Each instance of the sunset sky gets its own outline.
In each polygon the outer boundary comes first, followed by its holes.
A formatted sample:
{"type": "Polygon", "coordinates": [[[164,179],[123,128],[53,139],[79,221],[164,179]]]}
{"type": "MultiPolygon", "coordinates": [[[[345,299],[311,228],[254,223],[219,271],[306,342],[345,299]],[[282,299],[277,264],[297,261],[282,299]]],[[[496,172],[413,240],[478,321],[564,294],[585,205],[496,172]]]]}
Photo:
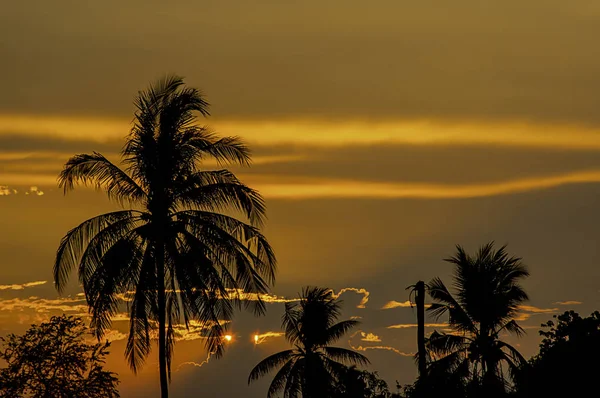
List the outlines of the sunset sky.
{"type": "MultiPolygon", "coordinates": [[[[508,253],[521,257],[532,273],[524,285],[532,298],[519,317],[528,335],[513,342],[527,358],[537,351],[539,324],[570,308],[587,315],[600,307],[600,227],[600,49],[594,41],[600,36],[600,2],[591,0],[463,1],[346,0],[115,1],[6,1],[0,16],[0,335],[23,331],[31,324],[61,313],[84,315],[87,309],[75,274],[67,294],[59,297],[52,284],[52,266],[58,242],[67,231],[89,217],[117,207],[100,192],[84,188],[64,197],[55,180],[65,161],[73,154],[98,151],[115,161],[131,125],[135,93],[166,73],[182,74],[190,86],[202,89],[211,105],[211,117],[205,122],[219,134],[241,136],[253,150],[254,166],[233,169],[244,182],[264,193],[269,210],[265,232],[277,253],[279,270],[265,318],[241,312],[230,326],[231,341],[223,359],[208,361],[199,330],[181,331],[173,362],[172,396],[264,397],[270,378],[247,387],[248,373],[263,357],[287,347],[279,325],[285,302],[307,285],[331,287],[344,302],[343,318],[361,317],[362,325],[338,344],[360,350],[391,387],[415,380],[416,318],[405,287],[438,276],[447,281],[453,268],[444,261],[459,243],[471,251],[491,240],[508,245],[508,253]]],[[[114,340],[107,367],[119,373],[122,397],[158,397],[157,351],[152,352],[143,371],[135,377],[127,367],[123,356],[128,319],[118,316],[108,337],[114,340]]],[[[430,319],[429,331],[445,329],[445,319],[430,319]]]]}

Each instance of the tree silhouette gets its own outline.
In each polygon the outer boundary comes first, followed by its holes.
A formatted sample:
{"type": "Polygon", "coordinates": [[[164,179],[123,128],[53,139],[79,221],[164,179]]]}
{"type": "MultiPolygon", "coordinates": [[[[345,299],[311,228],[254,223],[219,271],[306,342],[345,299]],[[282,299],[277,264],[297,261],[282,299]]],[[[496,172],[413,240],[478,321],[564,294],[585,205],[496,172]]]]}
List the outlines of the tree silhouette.
{"type": "Polygon", "coordinates": [[[539,332],[543,339],[540,345],[540,352],[530,360],[530,366],[524,366],[519,373],[517,379],[517,397],[549,397],[588,396],[592,392],[597,390],[596,378],[600,371],[600,365],[596,359],[600,354],[600,312],[593,312],[590,317],[583,318],[577,313],[573,311],[568,311],[555,317],[555,321],[549,321],[541,326],[545,329],[539,332]]]}
{"type": "Polygon", "coordinates": [[[507,366],[510,375],[514,375],[518,368],[526,362],[522,355],[512,346],[500,340],[500,333],[507,332],[519,336],[524,332],[514,319],[519,305],[529,298],[520,284],[520,280],[530,274],[519,258],[509,257],[504,246],[496,251],[492,242],[481,247],[475,257],[468,255],[461,246],[457,246],[457,253],[452,257],[445,260],[455,265],[453,278],[456,295],[451,294],[440,278],[434,278],[429,284],[429,293],[434,302],[428,310],[437,318],[448,312],[450,333],[440,333],[436,331],[429,337],[427,344],[431,359],[430,367],[432,375],[447,372],[464,377],[470,381],[470,391],[476,390],[479,395],[489,397],[504,393],[508,379],[506,378],[503,365],[507,366]]]}
{"type": "Polygon", "coordinates": [[[365,370],[359,370],[353,365],[342,370],[335,385],[331,398],[387,398],[392,397],[387,384],[384,380],[380,379],[377,372],[369,372],[365,370]]]}
{"type": "Polygon", "coordinates": [[[53,316],[48,322],[32,326],[23,336],[11,334],[0,340],[3,344],[0,354],[0,359],[8,363],[5,368],[0,369],[0,397],[13,398],[19,397],[48,398],[76,397],[85,398],[115,398],[120,396],[117,389],[118,381],[116,374],[103,369],[104,359],[108,352],[109,342],[89,344],[84,340],[88,332],[81,318],[62,316],[53,316]]]}
{"type": "MultiPolygon", "coordinates": [[[[131,208],[105,214],[89,219],[67,233],[60,243],[54,267],[54,279],[59,293],[64,290],[71,270],[76,267],[91,313],[91,326],[99,339],[104,334],[118,310],[121,296],[129,295],[130,332],[126,348],[126,356],[132,369],[136,372],[150,352],[151,331],[158,329],[159,361],[161,397],[167,397],[175,333],[174,326],[182,321],[187,327],[191,319],[201,322],[207,329],[207,348],[218,356],[222,354],[224,327],[221,322],[231,319],[235,304],[239,304],[239,292],[265,293],[275,277],[275,259],[273,251],[259,230],[265,215],[264,201],[258,192],[246,186],[227,170],[201,170],[201,162],[209,157],[221,164],[249,165],[250,151],[237,137],[218,138],[206,128],[197,125],[197,114],[208,115],[208,104],[198,90],[184,86],[181,77],[166,77],[137,95],[134,123],[121,154],[123,170],[98,153],[75,155],[67,162],[59,177],[59,184],[67,193],[78,184],[90,184],[106,191],[110,199],[131,208]],[[232,211],[248,221],[243,221],[223,213],[232,211]]],[[[264,304],[260,299],[251,302],[257,315],[265,311],[264,304]]]]}
{"type": "Polygon", "coordinates": [[[271,355],[254,367],[249,376],[249,384],[277,368],[280,368],[270,385],[267,395],[268,398],[274,397],[282,389],[285,397],[294,398],[301,396],[305,398],[317,398],[331,395],[335,382],[346,369],[343,363],[358,364],[369,364],[368,359],[359,353],[343,348],[329,346],[358,324],[357,320],[336,321],[340,314],[341,302],[333,297],[332,291],[325,288],[307,287],[302,290],[299,301],[286,303],[282,324],[287,339],[294,348],[271,355]]]}

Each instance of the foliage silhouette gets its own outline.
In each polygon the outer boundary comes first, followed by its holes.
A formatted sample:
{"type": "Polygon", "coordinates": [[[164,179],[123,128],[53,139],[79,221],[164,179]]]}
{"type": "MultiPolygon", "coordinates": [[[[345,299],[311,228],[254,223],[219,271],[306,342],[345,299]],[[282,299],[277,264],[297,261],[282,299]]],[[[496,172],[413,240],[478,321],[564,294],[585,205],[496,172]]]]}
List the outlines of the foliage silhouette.
{"type": "MultiPolygon", "coordinates": [[[[217,356],[221,355],[225,326],[221,323],[231,319],[235,305],[240,305],[239,292],[264,294],[275,278],[276,259],[270,246],[259,230],[265,216],[265,204],[259,193],[243,184],[229,170],[205,170],[200,167],[203,160],[213,158],[219,165],[251,163],[249,149],[236,137],[219,138],[205,127],[198,126],[196,114],[208,116],[208,104],[198,90],[184,86],[181,78],[170,75],[137,95],[134,124],[121,153],[124,170],[98,153],[75,155],[67,162],[59,177],[59,185],[67,192],[79,184],[92,185],[107,192],[109,198],[131,208],[91,218],[68,232],[59,244],[54,267],[54,277],[57,289],[62,292],[72,269],[76,267],[91,313],[91,326],[99,339],[111,324],[111,317],[117,313],[122,295],[132,295],[127,303],[130,320],[130,329],[126,352],[130,367],[137,372],[151,350],[151,331],[158,330],[161,397],[167,397],[175,334],[174,325],[183,322],[187,327],[192,319],[206,326],[207,348],[217,356]],[[224,214],[233,211],[247,221],[224,214]]],[[[246,301],[258,315],[266,310],[260,298],[255,301],[246,301]]]]}
{"type": "Polygon", "coordinates": [[[457,251],[454,257],[444,260],[454,264],[453,282],[456,292],[454,296],[439,278],[434,278],[429,284],[429,294],[434,302],[428,310],[436,319],[447,313],[449,317],[449,327],[452,333],[442,333],[434,331],[427,340],[427,346],[431,361],[429,367],[432,377],[440,378],[444,373],[458,375],[469,382],[467,387],[470,392],[476,395],[491,397],[504,394],[508,384],[519,367],[527,362],[514,347],[500,340],[500,334],[506,332],[521,336],[524,332],[514,319],[519,306],[528,298],[519,281],[530,274],[519,258],[508,256],[504,246],[495,251],[493,242],[481,247],[475,257],[469,256],[461,246],[457,246],[457,251]],[[503,365],[507,367],[510,378],[505,376],[503,365]]]}
{"type": "Polygon", "coordinates": [[[11,334],[0,340],[3,344],[0,354],[0,359],[6,361],[7,367],[0,369],[0,397],[12,398],[28,396],[34,398],[111,398],[120,397],[117,388],[118,382],[116,374],[103,370],[104,359],[108,352],[109,342],[90,344],[85,341],[85,336],[90,334],[81,319],[63,315],[52,317],[49,322],[34,325],[22,336],[11,334]]]}
{"type": "Polygon", "coordinates": [[[274,397],[282,389],[285,397],[317,398],[331,395],[336,382],[346,370],[344,363],[368,365],[368,359],[359,353],[343,348],[329,346],[338,340],[351,329],[360,323],[356,320],[336,321],[340,314],[341,301],[334,299],[331,289],[312,287],[305,287],[302,292],[299,301],[286,303],[282,323],[286,338],[294,348],[271,355],[262,361],[252,369],[248,380],[249,384],[279,367],[279,369],[270,385],[267,395],[268,398],[274,397]]]}
{"type": "Polygon", "coordinates": [[[539,331],[543,339],[540,345],[540,352],[530,360],[530,366],[523,367],[517,378],[517,397],[536,397],[541,396],[549,398],[575,396],[588,396],[590,392],[597,390],[597,376],[600,371],[600,365],[596,359],[600,356],[600,312],[593,312],[590,317],[583,318],[574,311],[569,311],[554,317],[556,321],[549,321],[541,326],[546,330],[539,331]]]}
{"type": "Polygon", "coordinates": [[[387,398],[392,396],[385,381],[379,378],[377,372],[369,372],[365,370],[360,370],[354,366],[346,367],[340,372],[331,396],[333,398],[387,398]]]}

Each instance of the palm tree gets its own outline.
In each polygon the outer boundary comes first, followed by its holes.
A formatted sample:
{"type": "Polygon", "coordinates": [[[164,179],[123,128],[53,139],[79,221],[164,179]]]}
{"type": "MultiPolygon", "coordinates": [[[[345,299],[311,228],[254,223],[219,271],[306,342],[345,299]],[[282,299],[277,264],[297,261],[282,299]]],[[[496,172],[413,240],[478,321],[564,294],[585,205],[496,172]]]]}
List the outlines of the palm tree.
{"type": "Polygon", "coordinates": [[[256,293],[260,300],[251,302],[257,315],[263,313],[266,305],[259,298],[274,281],[276,262],[273,251],[259,229],[265,217],[265,204],[259,193],[243,184],[229,170],[204,170],[200,162],[211,157],[221,165],[250,163],[249,149],[236,137],[219,138],[206,128],[197,125],[197,114],[208,116],[208,104],[198,90],[184,86],[182,78],[172,76],[163,79],[137,95],[134,123],[120,155],[124,168],[120,168],[98,153],[75,155],[67,162],[59,177],[59,185],[66,193],[79,184],[92,185],[107,192],[109,198],[128,208],[91,218],[68,232],[59,245],[54,266],[54,281],[59,292],[64,291],[70,272],[76,267],[90,309],[92,330],[99,339],[111,325],[111,317],[118,312],[122,297],[126,298],[130,321],[130,329],[125,354],[134,373],[140,368],[151,349],[151,335],[158,332],[161,397],[167,397],[176,325],[182,323],[187,327],[192,319],[206,327],[207,349],[218,356],[222,354],[226,322],[231,319],[234,308],[240,305],[240,292],[256,293]]]}
{"type": "Polygon", "coordinates": [[[406,289],[411,289],[409,300],[414,292],[417,311],[417,346],[418,348],[416,357],[418,366],[419,375],[419,379],[423,381],[426,376],[427,364],[426,358],[425,335],[425,296],[426,284],[422,281],[418,281],[415,285],[411,285],[406,289]]]}
{"type": "Polygon", "coordinates": [[[298,397],[311,398],[327,396],[334,383],[346,368],[341,362],[364,365],[370,363],[366,357],[356,352],[343,348],[329,346],[352,328],[360,323],[356,320],[347,320],[335,323],[340,314],[341,301],[334,299],[331,289],[311,287],[305,287],[298,301],[286,303],[285,312],[282,318],[282,325],[287,339],[294,348],[271,355],[254,367],[249,376],[249,384],[275,369],[280,368],[270,385],[267,397],[273,397],[283,389],[285,397],[294,398],[298,397]]]}
{"type": "Polygon", "coordinates": [[[461,246],[457,246],[457,251],[454,256],[445,260],[455,265],[453,277],[456,292],[454,296],[439,278],[434,278],[428,285],[428,291],[434,302],[428,310],[437,318],[448,312],[450,333],[433,332],[427,341],[428,349],[431,356],[430,373],[445,372],[462,375],[467,380],[471,380],[473,386],[482,386],[485,396],[492,396],[497,392],[504,392],[507,384],[506,369],[511,376],[526,361],[516,349],[500,339],[502,333],[508,333],[521,336],[524,332],[514,319],[520,304],[529,299],[519,281],[530,274],[518,257],[509,257],[504,246],[495,251],[493,242],[481,247],[475,257],[469,256],[461,246]]]}

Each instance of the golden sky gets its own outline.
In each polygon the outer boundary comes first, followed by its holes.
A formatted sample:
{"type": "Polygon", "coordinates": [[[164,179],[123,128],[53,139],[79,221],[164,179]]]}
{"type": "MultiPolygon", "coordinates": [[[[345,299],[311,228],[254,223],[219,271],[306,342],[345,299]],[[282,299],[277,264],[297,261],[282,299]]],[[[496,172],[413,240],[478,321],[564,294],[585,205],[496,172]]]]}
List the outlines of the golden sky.
{"type": "MultiPolygon", "coordinates": [[[[437,276],[448,278],[451,268],[441,260],[451,254],[455,244],[463,244],[471,251],[490,240],[508,244],[509,253],[523,257],[532,274],[525,285],[532,299],[519,318],[529,334],[518,343],[524,354],[532,355],[538,342],[536,327],[555,313],[572,308],[586,314],[599,308],[598,198],[600,194],[600,53],[592,38],[600,36],[600,3],[591,0],[463,1],[459,2],[386,0],[371,1],[171,1],[146,0],[87,2],[41,1],[7,3],[0,14],[0,220],[0,334],[23,331],[26,326],[59,311],[79,315],[86,311],[75,282],[68,297],[58,298],[51,281],[52,258],[62,234],[86,218],[113,207],[102,194],[86,189],[63,198],[55,179],[66,159],[76,153],[99,151],[115,161],[133,116],[132,98],[151,81],[169,72],[184,75],[188,83],[203,90],[212,106],[212,116],[205,122],[221,134],[243,136],[254,152],[254,166],[234,170],[247,183],[261,191],[267,199],[269,218],[265,232],[277,251],[280,268],[268,315],[260,320],[243,313],[231,324],[232,342],[226,357],[209,361],[197,333],[182,333],[174,361],[173,397],[185,397],[205,390],[224,397],[263,397],[267,381],[246,387],[248,371],[263,357],[286,346],[278,328],[284,302],[307,284],[331,286],[344,301],[344,317],[359,316],[364,323],[341,345],[362,350],[389,384],[411,382],[417,372],[409,355],[415,348],[414,316],[404,287],[437,276]]],[[[152,354],[144,371],[136,378],[126,369],[123,354],[126,320],[118,319],[110,338],[115,340],[109,365],[120,373],[123,397],[157,395],[156,360],[152,354]]],[[[444,328],[443,322],[430,319],[431,330],[444,328]]]]}

